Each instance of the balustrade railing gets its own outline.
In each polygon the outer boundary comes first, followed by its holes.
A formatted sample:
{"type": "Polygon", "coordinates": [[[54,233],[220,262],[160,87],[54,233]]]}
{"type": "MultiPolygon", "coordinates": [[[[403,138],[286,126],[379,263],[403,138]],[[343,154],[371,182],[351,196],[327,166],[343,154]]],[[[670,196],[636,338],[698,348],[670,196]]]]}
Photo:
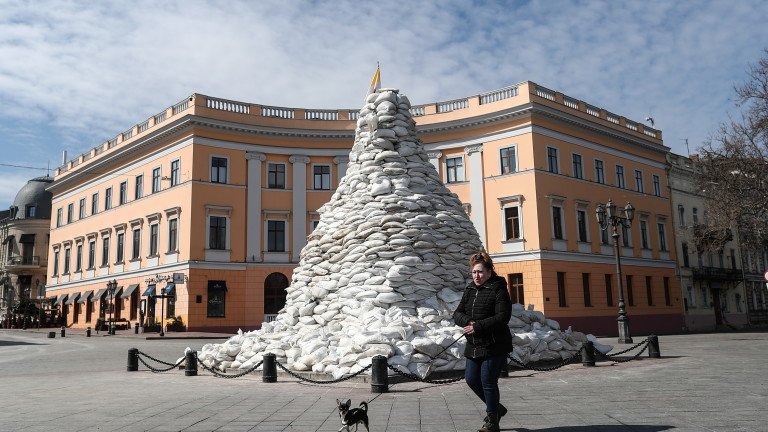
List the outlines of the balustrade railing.
{"type": "Polygon", "coordinates": [[[425,107],[423,106],[411,106],[410,111],[412,116],[421,116],[425,115],[425,107]]]}
{"type": "Polygon", "coordinates": [[[466,108],[468,107],[468,101],[467,97],[462,99],[458,99],[450,101],[442,102],[437,103],[437,113],[444,113],[466,108]]]}
{"type": "Polygon", "coordinates": [[[162,111],[164,112],[158,114],[154,116],[154,123],[157,124],[162,122],[165,121],[166,117],[166,111],[162,111]]]}
{"type": "Polygon", "coordinates": [[[149,120],[147,120],[142,123],[140,123],[137,127],[137,132],[140,133],[144,132],[145,131],[149,128],[149,120]]]}
{"type": "Polygon", "coordinates": [[[597,117],[600,117],[600,114],[599,109],[596,108],[588,105],[587,104],[586,109],[587,114],[597,117]]]}
{"type": "Polygon", "coordinates": [[[27,265],[40,266],[40,256],[11,256],[8,260],[8,265],[18,266],[23,265],[27,265]]]}
{"type": "Polygon", "coordinates": [[[207,97],[206,100],[206,107],[219,110],[237,113],[246,114],[250,114],[250,104],[215,98],[207,97]]]}
{"type": "Polygon", "coordinates": [[[189,105],[189,99],[185,99],[185,100],[178,103],[172,107],[172,115],[175,115],[179,113],[188,109],[189,105]]]}
{"type": "Polygon", "coordinates": [[[634,131],[638,131],[638,127],[637,124],[627,121],[626,123],[626,127],[629,129],[634,131]]]}
{"type": "Polygon", "coordinates": [[[130,129],[126,131],[121,134],[122,136],[123,141],[127,140],[133,136],[133,128],[130,129]]]}
{"type": "Polygon", "coordinates": [[[271,107],[261,107],[261,115],[265,117],[275,117],[282,118],[291,119],[295,118],[295,113],[294,109],[289,108],[271,107]]]}
{"type": "Polygon", "coordinates": [[[113,138],[108,141],[108,149],[110,149],[117,145],[117,138],[113,138]]]}
{"type": "Polygon", "coordinates": [[[568,98],[564,98],[563,102],[565,106],[566,106],[570,108],[578,110],[579,108],[578,102],[575,100],[568,98]]]}
{"type": "Polygon", "coordinates": [[[552,101],[555,101],[555,92],[551,91],[552,90],[547,89],[537,86],[536,89],[536,95],[552,101]]]}
{"type": "Polygon", "coordinates": [[[657,136],[657,131],[648,128],[644,128],[644,134],[656,138],[657,136]]]}
{"type": "Polygon", "coordinates": [[[312,120],[338,120],[339,116],[338,111],[332,110],[305,110],[305,119],[312,120]]]}
{"type": "Polygon", "coordinates": [[[355,110],[349,110],[348,113],[348,118],[351,120],[358,120],[359,118],[359,111],[355,110]]]}
{"type": "Polygon", "coordinates": [[[486,104],[498,101],[517,96],[518,94],[518,86],[512,86],[490,92],[484,93],[480,95],[480,104],[486,104]]]}
{"type": "Polygon", "coordinates": [[[614,123],[615,124],[619,124],[620,121],[618,116],[617,116],[613,114],[607,114],[606,119],[610,122],[614,123]]]}

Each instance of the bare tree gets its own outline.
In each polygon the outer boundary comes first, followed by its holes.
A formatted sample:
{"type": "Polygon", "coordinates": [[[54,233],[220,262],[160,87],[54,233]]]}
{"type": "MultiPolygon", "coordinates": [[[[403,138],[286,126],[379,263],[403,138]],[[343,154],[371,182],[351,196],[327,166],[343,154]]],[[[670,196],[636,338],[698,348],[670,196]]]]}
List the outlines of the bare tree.
{"type": "Polygon", "coordinates": [[[731,117],[701,148],[697,168],[696,183],[706,201],[707,217],[694,233],[698,244],[704,250],[722,250],[725,242],[732,238],[731,229],[737,228],[741,245],[754,250],[763,249],[768,243],[768,49],[765,49],[763,58],[749,68],[749,77],[746,83],[735,88],[736,104],[740,109],[739,118],[731,117]]]}

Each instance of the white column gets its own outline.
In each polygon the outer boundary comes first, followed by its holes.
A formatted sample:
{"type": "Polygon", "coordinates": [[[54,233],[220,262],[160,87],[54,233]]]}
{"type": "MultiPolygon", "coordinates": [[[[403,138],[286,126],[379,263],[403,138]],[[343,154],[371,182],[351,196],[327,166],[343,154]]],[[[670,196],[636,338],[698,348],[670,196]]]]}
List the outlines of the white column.
{"type": "Polygon", "coordinates": [[[261,249],[261,232],[262,220],[261,215],[262,207],[261,203],[262,173],[262,162],[267,158],[263,153],[253,152],[246,152],[247,166],[247,218],[246,227],[247,243],[246,262],[259,262],[262,260],[261,249]]]}
{"type": "Polygon", "coordinates": [[[469,177],[470,187],[471,206],[472,210],[470,217],[479,235],[481,241],[488,250],[485,220],[485,211],[484,188],[482,158],[483,144],[466,146],[464,151],[468,156],[468,165],[470,173],[469,177]]]}
{"type": "Polygon", "coordinates": [[[292,262],[298,262],[301,250],[306,243],[307,231],[306,227],[307,223],[307,208],[306,167],[310,160],[309,156],[303,155],[293,155],[288,159],[293,165],[292,169],[293,173],[292,198],[292,215],[293,221],[292,228],[292,262]]]}
{"type": "Polygon", "coordinates": [[[428,151],[427,154],[429,158],[430,161],[437,171],[438,175],[439,178],[440,176],[440,159],[442,155],[442,151],[428,151]]]}
{"type": "Polygon", "coordinates": [[[337,166],[338,180],[338,184],[340,184],[342,179],[346,173],[349,160],[348,156],[338,156],[334,157],[333,161],[337,166]]]}

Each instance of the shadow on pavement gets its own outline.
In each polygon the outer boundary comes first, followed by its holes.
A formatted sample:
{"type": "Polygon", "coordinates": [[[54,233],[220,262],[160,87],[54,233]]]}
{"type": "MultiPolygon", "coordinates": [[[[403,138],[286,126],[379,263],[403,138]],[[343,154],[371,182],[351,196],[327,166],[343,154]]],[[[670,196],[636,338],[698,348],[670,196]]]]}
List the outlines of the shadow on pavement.
{"type": "Polygon", "coordinates": [[[518,428],[502,428],[501,431],[530,432],[604,432],[619,431],[623,432],[629,430],[636,432],[657,432],[676,428],[674,426],[660,425],[639,425],[625,424],[623,425],[599,425],[577,426],[564,426],[538,429],[518,428]]]}
{"type": "Polygon", "coordinates": [[[46,344],[34,343],[28,342],[16,341],[12,341],[0,340],[0,346],[7,346],[28,345],[48,345],[46,344]]]}

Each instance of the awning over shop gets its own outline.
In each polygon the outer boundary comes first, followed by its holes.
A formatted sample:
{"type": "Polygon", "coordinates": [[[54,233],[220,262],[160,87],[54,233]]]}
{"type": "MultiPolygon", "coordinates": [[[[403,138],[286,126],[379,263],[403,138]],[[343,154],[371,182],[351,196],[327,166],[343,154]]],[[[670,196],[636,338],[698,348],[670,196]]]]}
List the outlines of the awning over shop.
{"type": "Polygon", "coordinates": [[[69,305],[74,304],[80,295],[80,293],[73,293],[72,295],[71,293],[65,304],[69,305]]]}
{"type": "Polygon", "coordinates": [[[78,303],[83,304],[87,302],[90,297],[93,293],[93,290],[88,290],[81,295],[78,301],[78,303]]]}
{"type": "Polygon", "coordinates": [[[120,298],[124,287],[120,286],[116,288],[113,294],[113,298],[120,298]]]}
{"type": "Polygon", "coordinates": [[[35,240],[35,234],[22,234],[19,240],[19,243],[25,244],[34,244],[35,240]]]}
{"type": "Polygon", "coordinates": [[[149,284],[147,288],[142,295],[143,296],[147,296],[151,297],[156,296],[156,285],[154,284],[150,285],[149,284]]]}
{"type": "Polygon", "coordinates": [[[67,298],[67,294],[61,294],[56,300],[54,303],[54,306],[58,306],[67,298]]]}
{"type": "Polygon", "coordinates": [[[13,240],[15,236],[13,235],[9,235],[7,236],[6,236],[2,243],[3,244],[7,244],[8,242],[13,240]]]}
{"type": "Polygon", "coordinates": [[[175,295],[175,284],[173,283],[169,283],[163,288],[162,293],[165,295],[175,295]]]}
{"type": "Polygon", "coordinates": [[[209,280],[208,283],[208,289],[211,290],[220,290],[227,291],[226,281],[220,280],[209,280]]]}
{"type": "Polygon", "coordinates": [[[136,284],[130,284],[125,290],[123,294],[122,293],[122,298],[129,298],[138,287],[140,285],[136,284]]]}
{"type": "Polygon", "coordinates": [[[102,288],[93,296],[92,300],[93,302],[100,301],[103,297],[106,291],[106,288],[102,288]]]}

